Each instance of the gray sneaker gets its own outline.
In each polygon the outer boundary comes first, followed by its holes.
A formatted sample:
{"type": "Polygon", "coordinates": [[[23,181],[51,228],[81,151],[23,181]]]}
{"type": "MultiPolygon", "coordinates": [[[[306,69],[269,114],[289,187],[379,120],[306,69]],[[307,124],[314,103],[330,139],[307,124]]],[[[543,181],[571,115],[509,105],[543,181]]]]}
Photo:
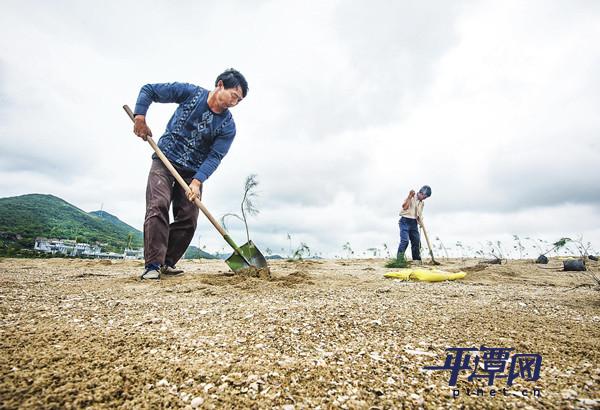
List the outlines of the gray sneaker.
{"type": "Polygon", "coordinates": [[[160,279],[160,271],[157,269],[146,269],[144,273],[140,276],[142,280],[147,279],[156,280],[160,279]]]}
{"type": "Polygon", "coordinates": [[[185,272],[181,269],[179,269],[167,265],[163,265],[160,269],[160,273],[164,275],[171,276],[177,276],[182,274],[185,272]]]}

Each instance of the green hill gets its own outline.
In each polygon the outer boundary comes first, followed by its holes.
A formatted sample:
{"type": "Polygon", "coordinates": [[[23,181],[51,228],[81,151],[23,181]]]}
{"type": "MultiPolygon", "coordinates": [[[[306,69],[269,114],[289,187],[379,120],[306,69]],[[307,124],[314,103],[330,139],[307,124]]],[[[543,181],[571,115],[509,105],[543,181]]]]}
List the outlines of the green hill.
{"type": "Polygon", "coordinates": [[[190,245],[186,251],[183,257],[185,259],[218,259],[218,257],[204,251],[196,246],[190,245]]]}
{"type": "Polygon", "coordinates": [[[79,242],[104,244],[103,251],[109,251],[122,252],[127,245],[131,235],[131,246],[136,249],[143,245],[142,232],[124,223],[114,216],[104,212],[97,211],[88,213],[53,195],[29,194],[15,197],[0,198],[0,253],[6,253],[7,248],[33,248],[36,237],[41,237],[65,239],[73,239],[79,242]]]}
{"type": "Polygon", "coordinates": [[[136,229],[122,221],[117,217],[105,211],[93,211],[89,213],[89,214],[97,217],[113,225],[118,229],[122,231],[126,231],[132,235],[131,242],[131,248],[138,248],[143,246],[143,236],[142,232],[136,229]]]}

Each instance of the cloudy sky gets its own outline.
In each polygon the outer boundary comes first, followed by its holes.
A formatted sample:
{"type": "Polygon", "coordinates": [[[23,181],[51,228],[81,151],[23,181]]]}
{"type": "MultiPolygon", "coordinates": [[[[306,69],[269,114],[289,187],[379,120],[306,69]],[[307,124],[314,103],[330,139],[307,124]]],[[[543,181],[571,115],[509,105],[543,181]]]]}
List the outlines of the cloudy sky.
{"type": "MultiPolygon", "coordinates": [[[[189,82],[210,88],[223,68],[235,67],[247,77],[251,89],[246,100],[232,111],[239,131],[231,151],[205,185],[203,202],[217,216],[238,210],[246,175],[258,174],[260,215],[250,220],[251,235],[260,248],[286,253],[301,242],[325,256],[343,255],[342,247],[347,241],[359,256],[366,249],[398,246],[398,210],[408,191],[429,183],[434,193],[425,206],[425,221],[432,239],[439,237],[449,248],[458,241],[477,249],[499,239],[509,251],[513,235],[554,241],[563,236],[582,237],[600,250],[600,41],[600,3],[595,1],[305,1],[145,1],[3,1],[0,24],[0,197],[34,193],[52,193],[87,211],[102,208],[141,230],[143,222],[145,182],[150,161],[150,147],[132,134],[132,125],[120,107],[125,103],[133,105],[142,84],[174,81],[189,82]]],[[[224,249],[224,242],[202,216],[194,243],[213,251],[224,249]]],[[[152,105],[147,120],[157,137],[161,135],[175,105],[152,105]]],[[[232,221],[231,232],[238,242],[246,241],[241,227],[232,221]]]]}

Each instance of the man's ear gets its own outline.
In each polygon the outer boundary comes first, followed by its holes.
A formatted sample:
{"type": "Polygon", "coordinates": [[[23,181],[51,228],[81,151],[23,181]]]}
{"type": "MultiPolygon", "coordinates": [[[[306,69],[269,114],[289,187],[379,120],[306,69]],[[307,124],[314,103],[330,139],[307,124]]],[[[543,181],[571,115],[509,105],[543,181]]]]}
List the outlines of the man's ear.
{"type": "Polygon", "coordinates": [[[217,83],[216,87],[219,88],[224,88],[224,85],[222,80],[219,80],[217,83]]]}

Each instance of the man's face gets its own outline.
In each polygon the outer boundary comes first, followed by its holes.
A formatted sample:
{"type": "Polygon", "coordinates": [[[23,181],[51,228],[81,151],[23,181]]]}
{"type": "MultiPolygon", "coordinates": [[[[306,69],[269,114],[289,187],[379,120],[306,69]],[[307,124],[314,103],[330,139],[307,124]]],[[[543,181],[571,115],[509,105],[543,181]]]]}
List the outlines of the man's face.
{"type": "Polygon", "coordinates": [[[428,197],[426,196],[424,196],[426,195],[420,192],[418,192],[417,195],[417,199],[421,201],[422,201],[428,197]]]}
{"type": "Polygon", "coordinates": [[[217,91],[216,95],[219,106],[223,109],[227,109],[235,106],[243,99],[242,94],[243,96],[242,90],[240,86],[233,88],[225,89],[221,80],[217,85],[217,91]]]}

